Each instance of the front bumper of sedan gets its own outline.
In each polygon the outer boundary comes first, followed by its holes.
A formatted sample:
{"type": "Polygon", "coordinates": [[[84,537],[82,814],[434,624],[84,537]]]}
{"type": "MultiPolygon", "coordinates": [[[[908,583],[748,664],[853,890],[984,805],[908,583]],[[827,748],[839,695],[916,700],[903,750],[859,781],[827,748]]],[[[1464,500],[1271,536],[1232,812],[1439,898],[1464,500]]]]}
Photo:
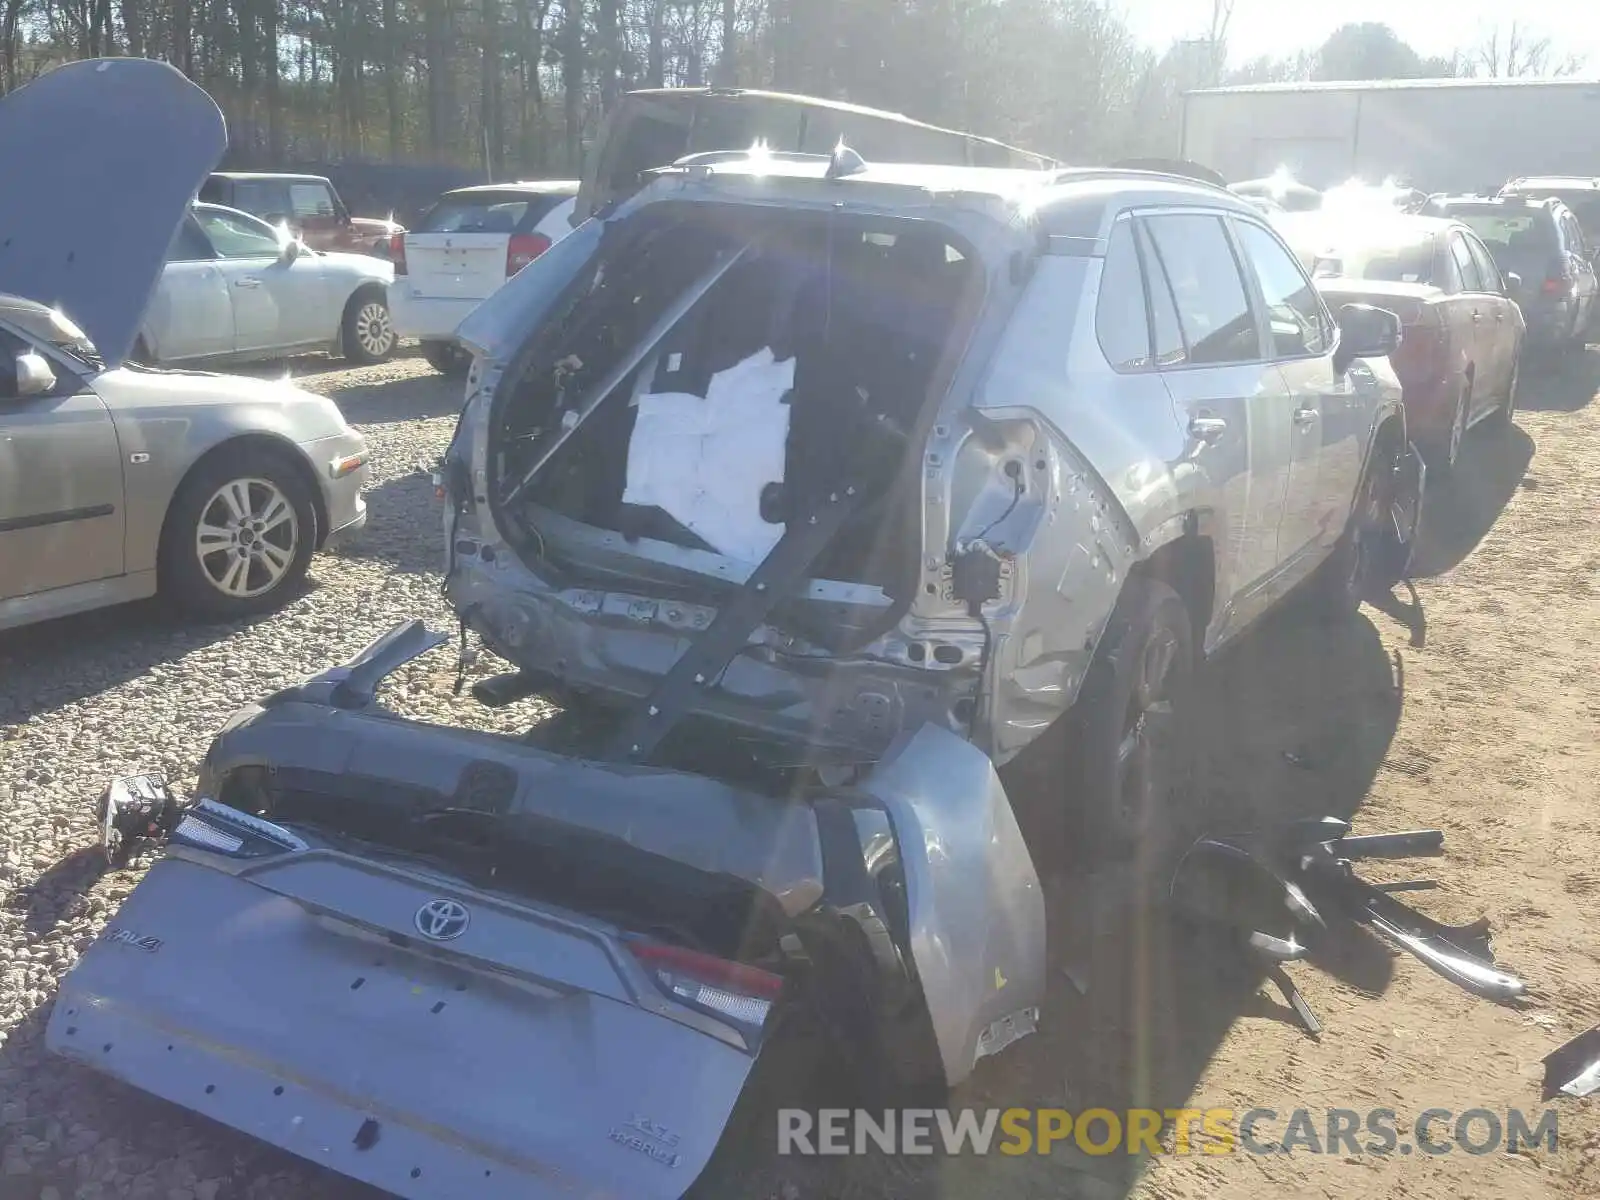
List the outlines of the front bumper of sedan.
{"type": "Polygon", "coordinates": [[[302,444],[301,449],[317,470],[324,520],[318,548],[324,548],[361,530],[368,521],[368,510],[362,494],[371,476],[370,453],[364,438],[353,430],[346,433],[302,444]]]}

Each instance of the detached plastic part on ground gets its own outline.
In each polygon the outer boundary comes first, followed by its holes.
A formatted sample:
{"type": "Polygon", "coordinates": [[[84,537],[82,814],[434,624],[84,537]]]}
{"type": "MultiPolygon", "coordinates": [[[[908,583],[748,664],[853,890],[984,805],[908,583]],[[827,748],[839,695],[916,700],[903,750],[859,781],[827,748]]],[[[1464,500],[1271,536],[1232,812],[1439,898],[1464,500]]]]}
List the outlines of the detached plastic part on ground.
{"type": "Polygon", "coordinates": [[[785,793],[656,766],[552,752],[523,740],[407,721],[375,703],[381,677],[446,641],[414,621],[397,626],[353,659],[241,710],[208,748],[192,799],[150,776],[115,781],[99,801],[108,860],[115,865],[146,843],[166,850],[64,981],[46,1032],[49,1048],[333,1169],[407,1197],[681,1196],[705,1165],[761,1052],[795,1020],[823,1029],[878,1088],[950,1086],[1035,1026],[1045,986],[1045,917],[1037,876],[991,761],[969,741],[927,725],[850,783],[833,789],[814,780],[785,793]]]}
{"type": "Polygon", "coordinates": [[[1550,1053],[1543,1061],[1545,1069],[1541,1099],[1547,1102],[1561,1095],[1582,1098],[1600,1091],[1600,1025],[1571,1040],[1550,1053]]]}
{"type": "Polygon", "coordinates": [[[1201,838],[1175,868],[1169,895],[1179,915],[1234,934],[1246,953],[1263,963],[1310,1035],[1318,1037],[1322,1028],[1281,965],[1307,957],[1329,928],[1325,913],[1357,922],[1466,990],[1498,1002],[1513,1003],[1527,994],[1525,983],[1496,966],[1486,917],[1462,926],[1442,924],[1395,898],[1397,892],[1432,889],[1436,884],[1427,878],[1379,885],[1357,876],[1353,864],[1365,859],[1402,859],[1443,853],[1443,833],[1437,829],[1351,837],[1349,823],[1331,816],[1247,833],[1201,838]]]}

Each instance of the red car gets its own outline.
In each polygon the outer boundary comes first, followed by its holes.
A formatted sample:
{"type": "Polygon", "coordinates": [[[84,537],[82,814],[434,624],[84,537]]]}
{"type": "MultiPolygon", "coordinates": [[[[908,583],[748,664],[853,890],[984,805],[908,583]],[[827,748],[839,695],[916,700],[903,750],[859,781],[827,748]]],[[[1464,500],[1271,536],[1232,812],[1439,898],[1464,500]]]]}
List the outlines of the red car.
{"type": "Polygon", "coordinates": [[[391,237],[404,229],[390,219],[352,217],[328,178],[312,175],[239,172],[218,172],[210,175],[198,194],[201,201],[239,209],[275,225],[282,224],[313,249],[371,254],[387,258],[391,237]]]}
{"type": "Polygon", "coordinates": [[[1333,309],[1347,303],[1366,303],[1395,312],[1403,322],[1402,344],[1389,358],[1402,385],[1408,431],[1434,471],[1443,476],[1456,464],[1466,430],[1483,420],[1509,420],[1515,409],[1518,371],[1527,325],[1514,296],[1523,283],[1515,274],[1503,275],[1479,237],[1461,221],[1389,213],[1352,216],[1312,213],[1275,215],[1274,220],[1333,309]]]}

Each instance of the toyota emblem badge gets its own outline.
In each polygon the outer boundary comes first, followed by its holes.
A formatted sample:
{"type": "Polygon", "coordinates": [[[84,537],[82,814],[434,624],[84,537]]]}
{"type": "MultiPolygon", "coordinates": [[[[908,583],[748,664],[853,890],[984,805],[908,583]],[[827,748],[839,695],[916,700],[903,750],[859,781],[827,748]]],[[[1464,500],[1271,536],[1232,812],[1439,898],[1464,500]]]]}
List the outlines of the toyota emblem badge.
{"type": "Polygon", "coordinates": [[[439,898],[430,901],[419,908],[414,919],[415,926],[422,935],[430,939],[442,941],[457,938],[467,929],[470,921],[470,911],[462,904],[451,899],[439,898]]]}

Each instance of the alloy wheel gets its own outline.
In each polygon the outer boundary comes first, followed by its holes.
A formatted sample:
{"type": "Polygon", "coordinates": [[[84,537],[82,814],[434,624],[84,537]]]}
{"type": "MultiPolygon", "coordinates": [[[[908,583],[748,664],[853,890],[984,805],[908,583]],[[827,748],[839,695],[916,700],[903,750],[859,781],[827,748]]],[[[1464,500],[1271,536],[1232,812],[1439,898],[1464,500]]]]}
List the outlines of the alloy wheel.
{"type": "Polygon", "coordinates": [[[1118,800],[1129,827],[1137,827],[1153,814],[1161,811],[1165,792],[1173,786],[1172,772],[1177,733],[1171,683],[1173,668],[1180,650],[1178,639],[1168,630],[1159,628],[1141,649],[1117,750],[1118,800]]]}
{"type": "Polygon", "coordinates": [[[1465,392],[1458,400],[1449,436],[1448,463],[1452,467],[1457,463],[1466,432],[1469,392],[1465,392]]]}
{"type": "Polygon", "coordinates": [[[228,482],[216,490],[201,511],[195,534],[195,550],[204,578],[221,593],[235,599],[247,599],[265,594],[280,584],[296,559],[301,532],[294,504],[275,483],[261,478],[242,478],[228,482]]]}
{"type": "Polygon", "coordinates": [[[375,358],[387,356],[393,349],[396,340],[389,311],[385,303],[373,300],[361,306],[356,315],[355,326],[357,338],[364,353],[375,358]]]}

